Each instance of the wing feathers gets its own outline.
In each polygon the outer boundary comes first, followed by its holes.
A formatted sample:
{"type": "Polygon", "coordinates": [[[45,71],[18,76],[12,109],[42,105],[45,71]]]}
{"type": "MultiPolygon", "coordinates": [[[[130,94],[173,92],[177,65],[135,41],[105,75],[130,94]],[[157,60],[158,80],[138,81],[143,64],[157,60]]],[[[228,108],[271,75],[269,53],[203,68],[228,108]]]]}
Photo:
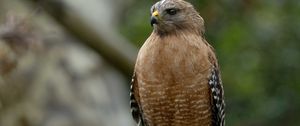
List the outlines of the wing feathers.
{"type": "Polygon", "coordinates": [[[211,90],[212,103],[213,121],[213,126],[224,126],[225,124],[224,117],[225,119],[225,114],[224,110],[225,108],[224,95],[223,88],[219,71],[217,67],[215,66],[214,66],[211,72],[211,75],[209,79],[209,83],[211,90]]]}
{"type": "Polygon", "coordinates": [[[137,83],[135,73],[134,74],[132,78],[130,90],[130,103],[131,111],[133,118],[137,124],[137,126],[146,126],[143,120],[141,111],[137,101],[138,99],[138,93],[135,87],[137,86],[137,83]]]}

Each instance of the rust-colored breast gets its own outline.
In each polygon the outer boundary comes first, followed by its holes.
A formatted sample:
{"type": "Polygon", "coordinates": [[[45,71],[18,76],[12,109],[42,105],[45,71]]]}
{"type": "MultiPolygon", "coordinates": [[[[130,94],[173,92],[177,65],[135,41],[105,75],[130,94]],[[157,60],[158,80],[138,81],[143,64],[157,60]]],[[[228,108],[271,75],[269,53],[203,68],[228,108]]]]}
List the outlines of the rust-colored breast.
{"type": "Polygon", "coordinates": [[[136,64],[136,75],[139,98],[139,105],[143,112],[145,123],[151,126],[207,126],[212,125],[212,119],[210,95],[210,88],[208,84],[208,78],[210,74],[211,63],[209,61],[208,54],[209,48],[202,41],[201,37],[190,37],[189,41],[184,38],[179,39],[170,37],[170,38],[159,39],[151,36],[141,49],[136,64]]]}

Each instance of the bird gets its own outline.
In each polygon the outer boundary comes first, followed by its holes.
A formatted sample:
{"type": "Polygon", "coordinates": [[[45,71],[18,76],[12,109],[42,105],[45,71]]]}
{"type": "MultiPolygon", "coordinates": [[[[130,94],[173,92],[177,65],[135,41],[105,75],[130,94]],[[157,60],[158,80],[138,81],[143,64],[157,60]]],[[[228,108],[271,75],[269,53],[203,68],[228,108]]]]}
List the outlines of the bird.
{"type": "Polygon", "coordinates": [[[221,77],[220,70],[214,49],[206,40],[204,34],[204,20],[196,10],[192,4],[183,0],[162,0],[155,3],[150,10],[151,14],[150,23],[153,28],[152,32],[139,50],[134,68],[130,90],[130,102],[131,112],[137,126],[225,126],[225,107],[224,92],[221,77]]]}

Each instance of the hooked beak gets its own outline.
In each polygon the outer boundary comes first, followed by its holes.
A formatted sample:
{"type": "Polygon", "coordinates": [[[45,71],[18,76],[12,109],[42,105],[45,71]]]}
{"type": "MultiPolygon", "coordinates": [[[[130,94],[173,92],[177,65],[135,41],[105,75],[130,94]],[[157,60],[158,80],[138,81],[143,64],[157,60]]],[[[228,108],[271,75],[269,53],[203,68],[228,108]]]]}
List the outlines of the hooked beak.
{"type": "Polygon", "coordinates": [[[158,24],[158,22],[159,12],[157,10],[153,12],[151,18],[150,22],[152,27],[153,27],[154,24],[158,24]]]}
{"type": "Polygon", "coordinates": [[[154,24],[158,24],[157,18],[155,17],[151,17],[151,21],[150,21],[152,28],[154,24]]]}

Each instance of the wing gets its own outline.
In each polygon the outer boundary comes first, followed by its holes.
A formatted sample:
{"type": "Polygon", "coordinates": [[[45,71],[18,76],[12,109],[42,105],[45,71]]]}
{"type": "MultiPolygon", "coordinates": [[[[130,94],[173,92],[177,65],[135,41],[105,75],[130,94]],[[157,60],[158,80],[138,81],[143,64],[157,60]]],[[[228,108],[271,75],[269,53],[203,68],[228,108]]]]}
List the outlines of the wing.
{"type": "Polygon", "coordinates": [[[225,126],[225,108],[224,93],[223,86],[222,82],[219,68],[217,59],[215,53],[214,49],[204,38],[203,40],[205,43],[210,49],[208,56],[209,56],[209,59],[213,67],[211,69],[211,73],[209,77],[209,81],[208,81],[211,91],[211,98],[212,114],[212,118],[213,126],[225,126]]]}
{"type": "Polygon", "coordinates": [[[224,93],[222,83],[218,66],[214,65],[213,69],[212,67],[211,75],[209,79],[209,83],[211,90],[211,102],[212,106],[213,120],[213,126],[224,126],[225,124],[225,113],[224,108],[225,110],[224,93]]]}
{"type": "Polygon", "coordinates": [[[130,94],[130,103],[131,111],[133,118],[137,124],[137,126],[146,126],[146,124],[144,122],[143,115],[142,117],[142,112],[139,106],[138,100],[139,100],[138,90],[136,89],[138,89],[137,85],[136,74],[134,73],[131,81],[130,94]]]}

